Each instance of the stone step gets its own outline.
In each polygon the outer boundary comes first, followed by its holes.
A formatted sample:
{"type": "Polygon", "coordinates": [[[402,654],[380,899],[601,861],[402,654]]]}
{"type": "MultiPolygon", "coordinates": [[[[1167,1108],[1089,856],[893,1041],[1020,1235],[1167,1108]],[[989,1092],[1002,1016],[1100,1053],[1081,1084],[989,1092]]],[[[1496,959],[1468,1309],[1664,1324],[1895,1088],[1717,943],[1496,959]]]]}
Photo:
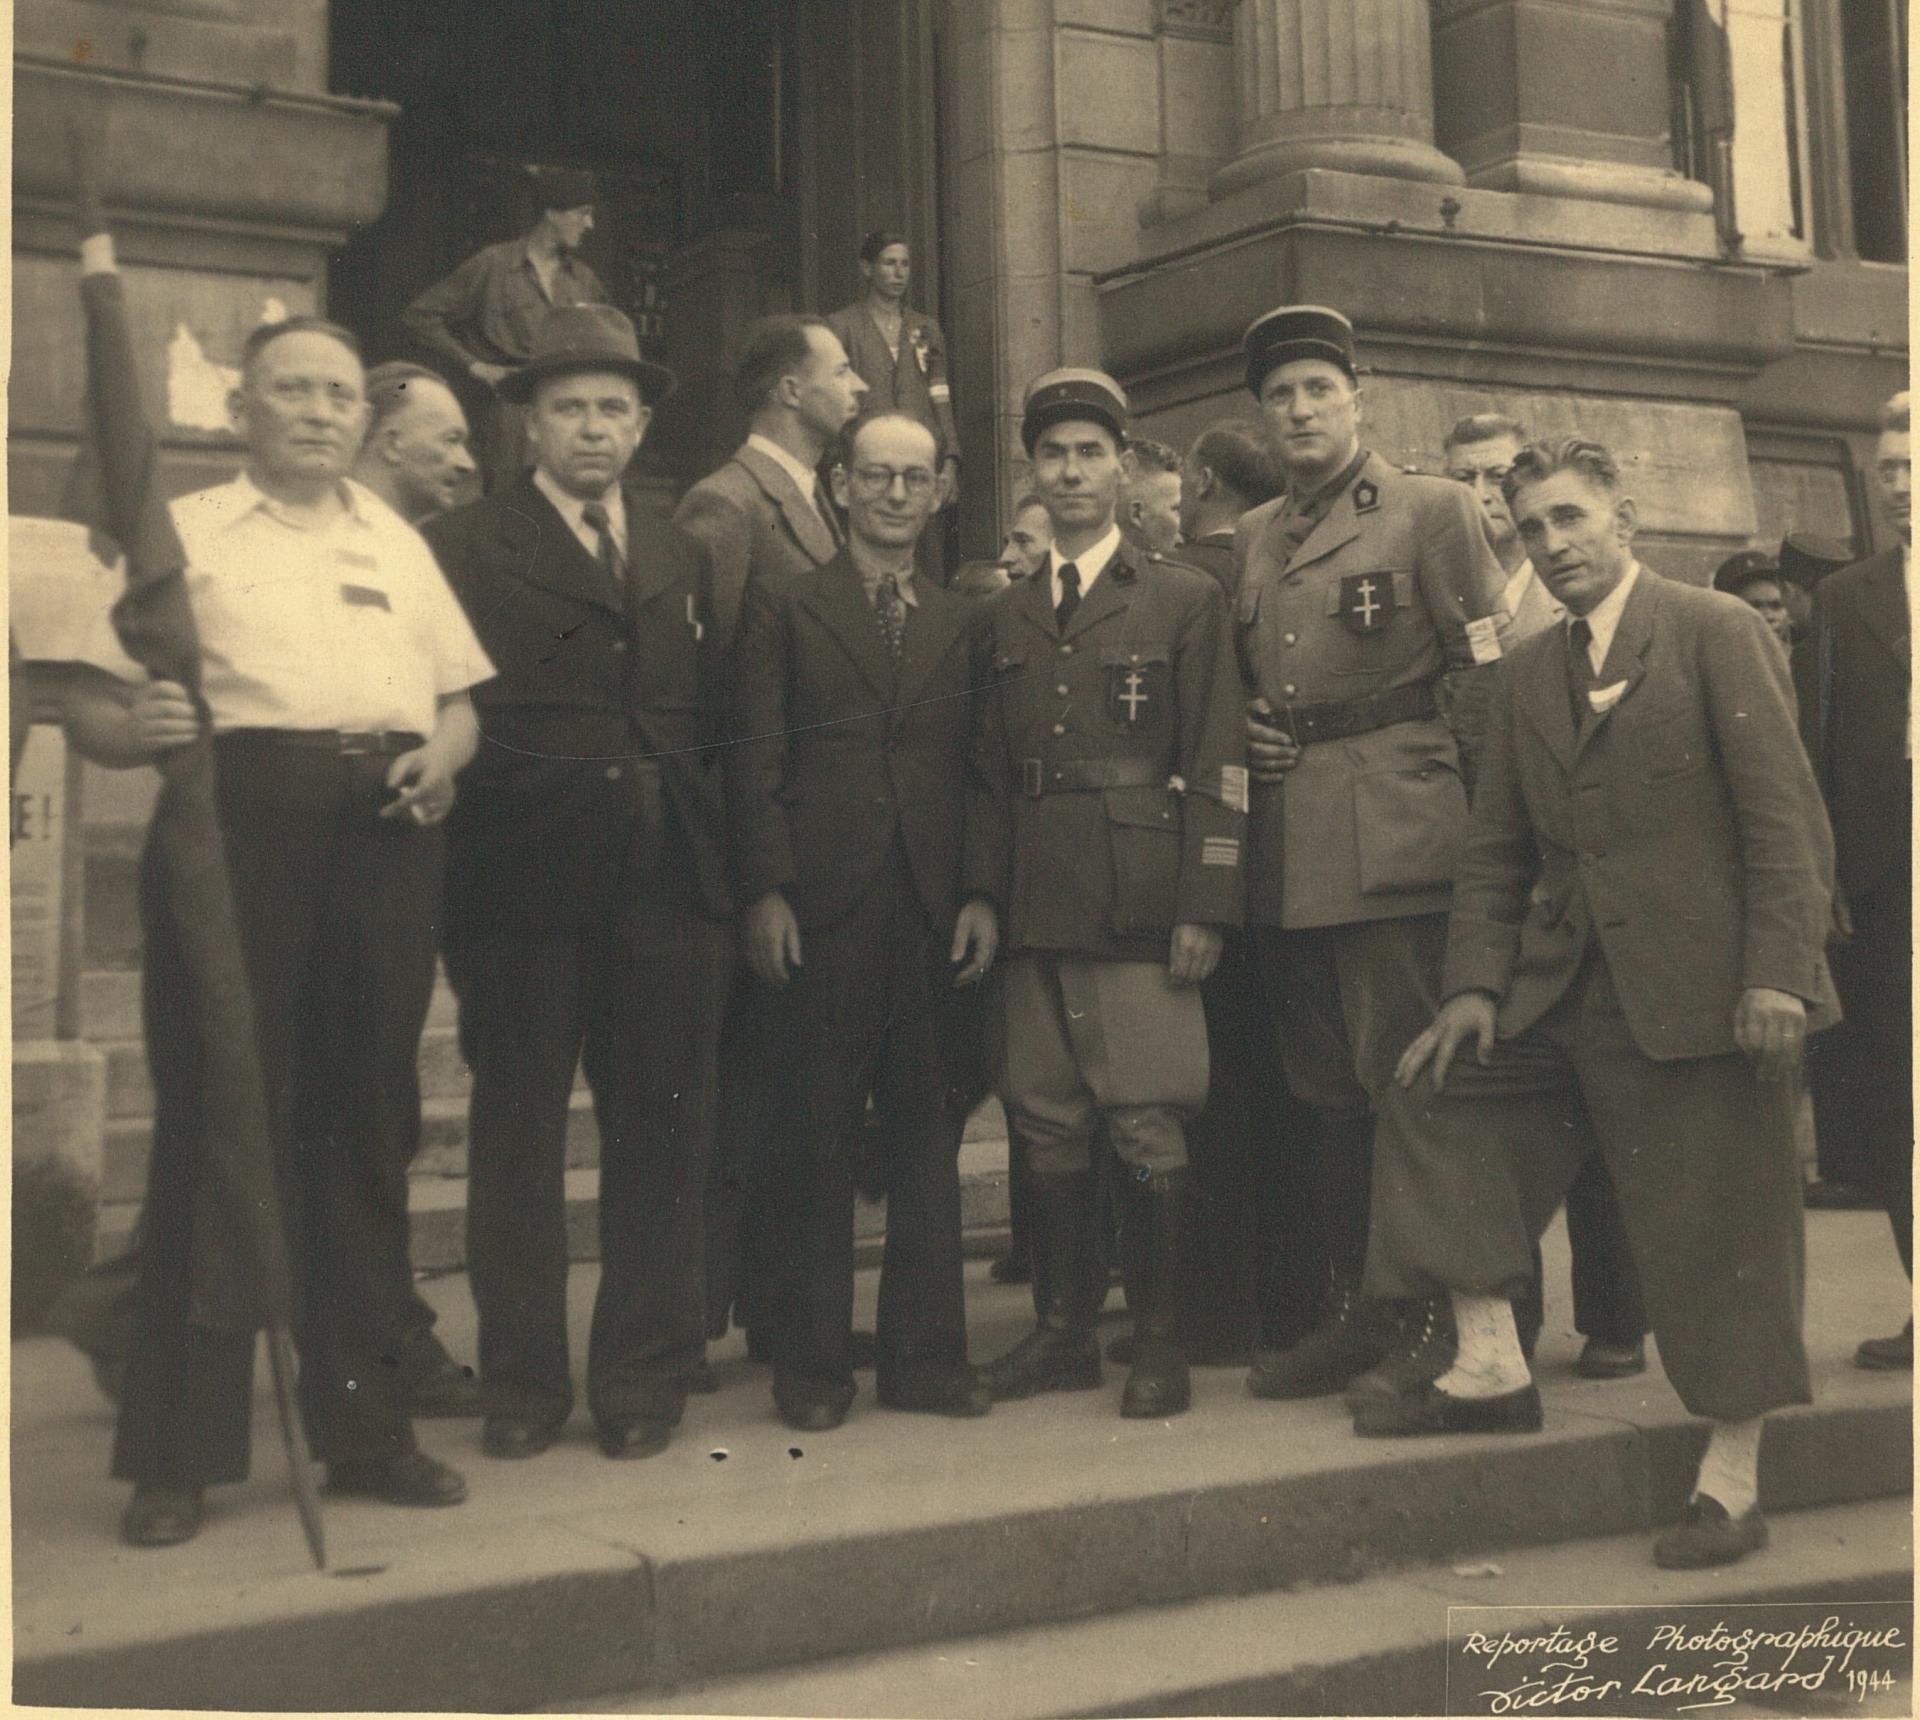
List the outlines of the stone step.
{"type": "MultiPolygon", "coordinates": [[[[136,967],[88,968],[80,977],[80,1035],[94,1041],[137,1040],[142,1032],[140,1012],[140,970],[136,967]]],[[[427,1022],[429,1028],[452,1028],[457,1004],[442,974],[438,975],[427,1022]]]]}
{"type": "MultiPolygon", "coordinates": [[[[15,1699],[24,1703],[234,1709],[620,1709],[937,1714],[1182,1712],[1436,1712],[1435,1657],[1448,1603],[1637,1602],[1881,1594],[1904,1572],[1912,1469],[1911,1382],[1851,1369],[1845,1347],[1888,1286],[1829,1243],[1810,1262],[1816,1287],[1843,1274],[1851,1301],[1816,1318],[1815,1403],[1770,1421],[1761,1466],[1775,1547],[1737,1570],[1692,1579],[1657,1573],[1647,1560],[1646,1535],[1681,1512],[1704,1435],[1657,1374],[1619,1383],[1577,1380],[1570,1336],[1553,1331],[1538,1356],[1548,1421],[1540,1435],[1408,1442],[1357,1440],[1337,1399],[1275,1406],[1248,1397],[1240,1370],[1198,1369],[1193,1412],[1165,1423],[1117,1417],[1118,1380],[958,1422],[876,1409],[869,1376],[846,1426],[829,1435],[794,1435],[770,1414],[765,1371],[745,1362],[736,1333],[714,1351],[721,1391],[692,1401],[674,1443],[643,1466],[607,1464],[581,1426],[535,1464],[487,1463],[471,1423],[423,1428],[427,1446],[465,1469],[474,1495],[460,1511],[411,1513],[337,1500],[327,1507],[331,1571],[306,1567],[264,1394],[256,1400],[254,1480],[218,1495],[204,1533],[191,1547],[134,1561],[103,1532],[125,1495],[104,1478],[109,1419],[87,1395],[84,1360],[50,1339],[16,1347],[15,1524],[15,1699]],[[930,1667],[951,1668],[875,1699],[855,1677],[883,1655],[930,1667]],[[1071,1650],[1064,1682],[1035,1683],[1048,1643],[1071,1650]],[[1191,1656],[1155,1627],[1186,1618],[1195,1625],[1191,1656]],[[1008,1655],[1006,1676],[979,1676],[981,1654],[1008,1655]],[[1499,1566],[1500,1575],[1456,1577],[1454,1565],[1499,1566]]],[[[992,1355],[1031,1322],[1024,1294],[972,1268],[968,1292],[972,1352],[992,1355]]],[[[455,1353],[471,1353],[458,1280],[430,1284],[455,1353]]],[[[582,1332],[596,1274],[575,1273],[575,1331],[582,1332]]],[[[1558,1283],[1566,1255],[1557,1237],[1548,1253],[1558,1283]]],[[[874,1306],[863,1274],[859,1318],[874,1306]]]]}
{"type": "MultiPolygon", "coordinates": [[[[445,1272],[465,1267],[464,1116],[459,1117],[460,1144],[423,1149],[423,1164],[409,1180],[413,1262],[418,1271],[445,1272]],[[456,1170],[438,1171],[423,1168],[430,1151],[456,1170]]],[[[1006,1138],[985,1128],[998,1112],[991,1112],[963,1144],[960,1157],[963,1231],[970,1253],[996,1252],[1004,1243],[1007,1221],[1006,1138]]],[[[597,1139],[586,1094],[576,1092],[570,1119],[568,1169],[565,1181],[570,1259],[597,1260],[597,1139]]],[[[109,1131],[109,1185],[120,1191],[101,1203],[96,1221],[96,1258],[108,1258],[128,1244],[144,1188],[145,1124],[139,1124],[138,1171],[126,1168],[134,1151],[127,1134],[109,1131]]],[[[875,1253],[885,1234],[885,1204],[860,1201],[856,1207],[856,1241],[863,1255],[875,1253]]],[[[454,1122],[443,1114],[440,1122],[451,1131],[454,1122]]]]}
{"type": "MultiPolygon", "coordinates": [[[[1650,1566],[1646,1532],[1577,1541],[1469,1562],[1441,1561],[1348,1585],[1210,1599],[850,1657],[811,1665],[569,1704],[584,1712],[947,1720],[1040,1720],[1068,1716],[1419,1714],[1488,1712],[1459,1704],[1468,1689],[1511,1688],[1541,1672],[1546,1655],[1494,1663],[1462,1652],[1468,1628],[1521,1635],[1554,1624],[1579,1637],[1591,1628],[1615,1640],[1613,1655],[1591,1654],[1584,1689],[1616,1676],[1629,1691],[1674,1655],[1649,1651],[1649,1632],[1687,1606],[1739,1607],[1809,1601],[1869,1630],[1899,1621],[1913,1585],[1913,1537],[1909,1512],[1876,1499],[1773,1515],[1771,1552],[1729,1569],[1669,1573],[1650,1566]],[[1450,1642],[1448,1608],[1512,1608],[1501,1615],[1456,1622],[1450,1642]],[[1543,1607],[1542,1597],[1578,1604],[1543,1607]]],[[[1912,1713],[1909,1675],[1851,1711],[1885,1715],[1912,1713]]],[[[1825,1712],[1838,1710],[1849,1695],[1837,1673],[1827,1679],[1825,1712]]],[[[1780,1629],[1789,1619],[1740,1613],[1733,1621],[1780,1629]]]]}

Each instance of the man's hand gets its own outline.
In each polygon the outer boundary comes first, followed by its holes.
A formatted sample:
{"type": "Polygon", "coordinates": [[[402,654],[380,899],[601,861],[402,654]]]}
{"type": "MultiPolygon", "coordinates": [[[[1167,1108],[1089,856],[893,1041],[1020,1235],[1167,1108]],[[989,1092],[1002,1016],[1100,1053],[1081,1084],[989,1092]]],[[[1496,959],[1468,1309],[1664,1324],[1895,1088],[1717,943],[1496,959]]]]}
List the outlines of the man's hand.
{"type": "Polygon", "coordinates": [[[1272,709],[1265,697],[1257,697],[1249,702],[1245,726],[1249,773],[1253,780],[1265,784],[1278,784],[1298,763],[1301,751],[1299,744],[1287,733],[1272,724],[1272,709]]]}
{"type": "Polygon", "coordinates": [[[957,460],[950,457],[941,464],[938,482],[938,497],[935,511],[940,511],[956,503],[959,496],[959,465],[957,460]]]}
{"type": "Polygon", "coordinates": [[[954,981],[956,988],[976,984],[989,969],[997,953],[998,931],[997,916],[991,902],[982,897],[974,897],[962,906],[956,918],[950,961],[959,968],[954,981]]]}
{"type": "Polygon", "coordinates": [[[439,824],[447,815],[455,801],[455,770],[440,752],[431,742],[397,757],[386,774],[386,785],[396,793],[380,813],[381,818],[409,817],[422,827],[439,824]]]}
{"type": "Polygon", "coordinates": [[[746,955],[750,969],[762,981],[778,989],[784,989],[789,983],[792,969],[802,965],[799,928],[791,906],[780,891],[772,890],[760,897],[748,909],[745,930],[746,955]]]}
{"type": "Polygon", "coordinates": [[[201,736],[201,724],[198,714],[184,687],[171,681],[155,680],[147,683],[138,690],[129,709],[137,745],[148,754],[171,750],[195,741],[201,736]]]}
{"type": "Polygon", "coordinates": [[[1168,968],[1170,981],[1177,986],[1195,986],[1210,976],[1217,966],[1223,947],[1223,935],[1217,927],[1180,922],[1172,930],[1168,968]]]}
{"type": "Polygon", "coordinates": [[[1409,1087],[1431,1060],[1435,1090],[1442,1090],[1453,1061],[1463,1041],[1471,1037],[1476,1041],[1476,1058],[1483,1066],[1488,1062],[1495,1038],[1497,999],[1486,991],[1467,991],[1448,998],[1442,1005],[1431,1024],[1410,1044],[1397,1065],[1396,1079],[1403,1088],[1409,1087]]]}
{"type": "Polygon", "coordinates": [[[477,360],[470,363],[469,370],[471,375],[490,388],[494,388],[510,374],[508,367],[477,360]]]}
{"type": "Polygon", "coordinates": [[[1751,987],[1743,991],[1736,1008],[1734,1023],[1735,1045],[1754,1062],[1757,1075],[1768,1082],[1790,1080],[1799,1063],[1806,1036],[1806,1008],[1803,1000],[1793,994],[1765,987],[1751,987]]]}

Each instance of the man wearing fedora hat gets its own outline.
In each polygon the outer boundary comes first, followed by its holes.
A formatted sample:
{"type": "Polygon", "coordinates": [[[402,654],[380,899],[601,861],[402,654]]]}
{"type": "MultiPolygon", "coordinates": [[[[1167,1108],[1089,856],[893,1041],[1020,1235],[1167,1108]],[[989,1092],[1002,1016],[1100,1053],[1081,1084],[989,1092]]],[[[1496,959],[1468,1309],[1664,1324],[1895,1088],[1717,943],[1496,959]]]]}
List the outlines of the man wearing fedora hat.
{"type": "Polygon", "coordinates": [[[1286,305],[1258,319],[1245,334],[1246,383],[1263,411],[1288,491],[1242,518],[1236,529],[1235,637],[1256,720],[1249,730],[1248,916],[1266,991],[1274,1001],[1287,1084],[1317,1120],[1298,1159],[1287,1224],[1271,1272],[1261,1351],[1249,1383],[1256,1395],[1289,1399],[1340,1390],[1394,1342],[1386,1320],[1356,1305],[1366,1247],[1374,1108],[1401,1052],[1435,1007],[1450,881],[1468,817],[1462,751],[1485,707],[1484,667],[1499,662],[1506,633],[1505,578],[1470,490],[1449,480],[1403,472],[1364,448],[1353,327],[1336,309],[1286,305]]]}
{"type": "Polygon", "coordinates": [[[469,1259],[479,1317],[484,1449],[495,1458],[530,1458],[553,1442],[573,1407],[567,1340],[565,1170],[571,1087],[583,1062],[600,1135],[600,1280],[588,1350],[588,1402],[608,1456],[641,1457],[664,1447],[703,1355],[702,1190],[710,1131],[718,1007],[728,957],[714,644],[707,553],[683,533],[628,508],[620,482],[673,375],[641,357],[631,322],[611,306],[557,308],[537,332],[529,362],[502,382],[503,396],[525,405],[534,468],[497,493],[428,524],[427,535],[500,672],[479,707],[483,740],[450,823],[444,949],[473,1087],[470,1128],[469,1259]]]}
{"type": "MultiPolygon", "coordinates": [[[[593,226],[596,189],[592,174],[573,170],[554,170],[533,176],[533,189],[540,213],[533,227],[520,237],[486,247],[413,300],[402,315],[407,331],[439,360],[492,392],[531,356],[538,329],[551,309],[610,301],[598,276],[577,254],[593,226]]],[[[523,418],[513,402],[496,403],[487,434],[488,475],[495,489],[514,479],[525,459],[523,418]]]]}

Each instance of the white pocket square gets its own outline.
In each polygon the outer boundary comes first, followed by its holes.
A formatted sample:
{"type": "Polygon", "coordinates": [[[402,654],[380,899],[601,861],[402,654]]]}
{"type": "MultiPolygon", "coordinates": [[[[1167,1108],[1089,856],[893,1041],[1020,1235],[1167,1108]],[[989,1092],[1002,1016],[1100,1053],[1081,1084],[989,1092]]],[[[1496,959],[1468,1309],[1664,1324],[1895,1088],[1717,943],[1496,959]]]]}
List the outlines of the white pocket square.
{"type": "Polygon", "coordinates": [[[1604,714],[1612,709],[1624,695],[1629,684],[1624,680],[1605,687],[1596,687],[1589,690],[1588,697],[1592,710],[1597,714],[1604,714]]]}

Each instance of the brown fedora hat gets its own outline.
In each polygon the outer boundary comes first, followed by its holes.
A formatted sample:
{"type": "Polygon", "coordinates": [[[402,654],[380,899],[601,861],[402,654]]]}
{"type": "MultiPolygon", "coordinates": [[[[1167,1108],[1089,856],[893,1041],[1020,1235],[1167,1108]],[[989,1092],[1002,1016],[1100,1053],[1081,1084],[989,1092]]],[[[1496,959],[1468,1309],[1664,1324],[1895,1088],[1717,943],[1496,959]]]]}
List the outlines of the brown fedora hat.
{"type": "Polygon", "coordinates": [[[538,327],[529,361],[500,382],[497,391],[509,401],[527,403],[542,380],[551,376],[588,371],[608,371],[632,376],[646,405],[657,406],[676,388],[675,374],[665,366],[641,358],[635,327],[622,312],[605,304],[554,307],[538,327]]]}

